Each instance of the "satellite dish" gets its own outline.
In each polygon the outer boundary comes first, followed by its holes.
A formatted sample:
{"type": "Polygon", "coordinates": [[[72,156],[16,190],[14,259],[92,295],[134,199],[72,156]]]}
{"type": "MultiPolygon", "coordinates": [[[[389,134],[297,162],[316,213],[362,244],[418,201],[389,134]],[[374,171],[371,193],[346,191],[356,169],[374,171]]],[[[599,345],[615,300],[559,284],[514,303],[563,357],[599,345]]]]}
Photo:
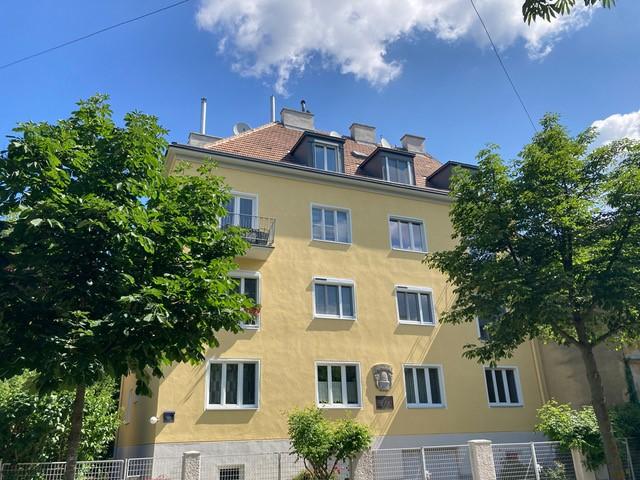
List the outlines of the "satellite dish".
{"type": "Polygon", "coordinates": [[[389,141],[383,137],[381,137],[381,142],[380,140],[381,146],[382,146],[386,148],[391,148],[391,145],[389,141]]]}
{"type": "Polygon", "coordinates": [[[233,127],[233,132],[235,136],[248,131],[252,129],[251,128],[247,123],[241,122],[237,122],[233,127]]]}
{"type": "Polygon", "coordinates": [[[341,135],[336,131],[331,131],[329,135],[333,137],[341,138],[341,135]]]}

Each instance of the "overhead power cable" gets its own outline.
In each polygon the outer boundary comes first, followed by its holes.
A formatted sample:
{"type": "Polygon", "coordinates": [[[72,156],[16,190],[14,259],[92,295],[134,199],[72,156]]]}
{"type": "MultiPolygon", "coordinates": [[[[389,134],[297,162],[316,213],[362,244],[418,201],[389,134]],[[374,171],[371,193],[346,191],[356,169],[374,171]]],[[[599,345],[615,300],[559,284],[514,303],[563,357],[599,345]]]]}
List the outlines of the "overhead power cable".
{"type": "Polygon", "coordinates": [[[88,34],[42,50],[2,65],[0,65],[0,70],[2,70],[26,61],[82,41],[103,33],[148,17],[187,3],[192,0],[182,0],[166,6],[129,19],[106,27],[88,34]]]}
{"type": "Polygon", "coordinates": [[[537,133],[537,128],[526,106],[524,101],[511,77],[491,36],[486,25],[473,0],[469,0],[485,32],[499,63],[511,86],[534,131],[537,133]]]}

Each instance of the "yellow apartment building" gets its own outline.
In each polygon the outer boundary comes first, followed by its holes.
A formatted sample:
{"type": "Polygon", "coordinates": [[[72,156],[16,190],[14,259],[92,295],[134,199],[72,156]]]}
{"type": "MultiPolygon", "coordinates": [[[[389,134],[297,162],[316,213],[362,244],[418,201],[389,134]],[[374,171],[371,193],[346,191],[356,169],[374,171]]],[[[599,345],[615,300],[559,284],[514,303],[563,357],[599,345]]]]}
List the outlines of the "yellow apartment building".
{"type": "Polygon", "coordinates": [[[239,334],[220,333],[220,347],[206,352],[206,361],[199,365],[176,364],[166,369],[164,378],[154,382],[153,398],[135,397],[133,378],[123,379],[121,398],[125,419],[117,440],[117,456],[178,456],[188,449],[210,454],[288,451],[286,413],[292,409],[317,404],[331,418],[350,417],[371,426],[380,448],[457,444],[481,437],[502,443],[541,439],[534,431],[536,411],[548,396],[538,345],[532,341],[521,346],[510,359],[492,369],[462,357],[463,345],[480,341],[482,325],[443,325],[438,318],[453,304],[453,290],[442,275],[421,263],[426,252],[452,248],[448,187],[453,162],[442,164],[424,150],[424,137],[404,134],[398,147],[378,138],[374,127],[353,123],[347,135],[317,130],[312,113],[283,108],[280,119],[254,129],[238,124],[234,136],[223,138],[191,133],[189,143],[170,145],[165,165],[169,175],[179,162],[188,162],[192,174],[201,163],[216,162],[218,172],[232,188],[234,197],[221,224],[245,226],[251,248],[237,263],[238,289],[262,305],[254,321],[239,334]]]}

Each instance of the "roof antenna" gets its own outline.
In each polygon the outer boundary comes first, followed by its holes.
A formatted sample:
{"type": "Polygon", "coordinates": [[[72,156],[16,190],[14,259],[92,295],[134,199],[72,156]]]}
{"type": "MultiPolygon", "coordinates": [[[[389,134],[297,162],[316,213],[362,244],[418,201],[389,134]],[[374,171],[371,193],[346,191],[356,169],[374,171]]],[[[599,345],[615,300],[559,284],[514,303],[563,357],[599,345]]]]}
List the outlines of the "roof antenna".
{"type": "Polygon", "coordinates": [[[303,98],[300,103],[301,107],[301,111],[303,112],[307,112],[306,103],[306,102],[303,98]]]}

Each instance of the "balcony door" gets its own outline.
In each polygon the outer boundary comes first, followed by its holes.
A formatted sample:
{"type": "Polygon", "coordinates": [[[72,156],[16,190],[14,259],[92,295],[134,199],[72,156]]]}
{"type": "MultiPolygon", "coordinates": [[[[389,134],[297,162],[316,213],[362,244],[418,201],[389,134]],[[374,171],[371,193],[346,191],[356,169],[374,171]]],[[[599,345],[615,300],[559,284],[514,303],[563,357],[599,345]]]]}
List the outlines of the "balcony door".
{"type": "Polygon", "coordinates": [[[255,196],[244,194],[233,194],[232,199],[227,203],[226,208],[228,213],[222,220],[222,225],[227,226],[231,225],[251,229],[255,228],[257,212],[257,200],[255,196]]]}

